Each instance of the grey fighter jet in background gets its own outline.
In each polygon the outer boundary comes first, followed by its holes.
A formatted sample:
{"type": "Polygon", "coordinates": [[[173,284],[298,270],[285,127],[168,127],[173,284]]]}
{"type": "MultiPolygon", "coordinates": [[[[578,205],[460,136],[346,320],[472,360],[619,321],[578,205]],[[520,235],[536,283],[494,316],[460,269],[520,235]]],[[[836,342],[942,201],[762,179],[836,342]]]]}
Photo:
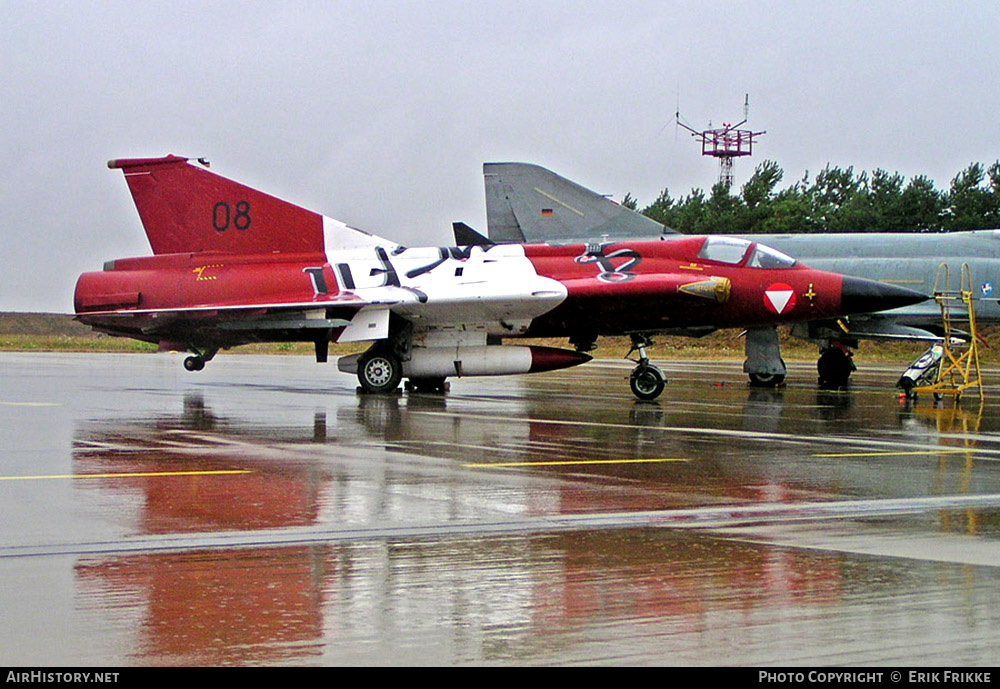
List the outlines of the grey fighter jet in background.
{"type": "MultiPolygon", "coordinates": [[[[745,238],[764,243],[818,268],[913,289],[930,295],[935,289],[940,264],[950,264],[953,283],[957,283],[960,266],[968,263],[977,293],[976,317],[979,324],[1000,323],[1000,229],[979,231],[925,234],[885,233],[754,235],[745,238]]],[[[497,243],[596,241],[658,237],[664,240],[679,236],[678,232],[537,165],[522,163],[485,163],[484,167],[489,241],[497,243]]],[[[793,335],[818,343],[821,349],[818,365],[820,384],[830,387],[844,386],[854,369],[851,352],[862,339],[938,340],[942,335],[941,309],[933,300],[889,311],[799,324],[792,329],[793,335]]],[[[780,384],[787,375],[774,326],[749,329],[746,334],[746,360],[744,368],[753,384],[765,386],[780,384]]],[[[708,330],[667,333],[696,336],[707,334],[708,330]]],[[[941,289],[957,289],[957,284],[936,286],[941,289]]],[[[456,232],[469,230],[456,224],[456,232]]],[[[578,349],[589,343],[577,342],[578,349]]]]}

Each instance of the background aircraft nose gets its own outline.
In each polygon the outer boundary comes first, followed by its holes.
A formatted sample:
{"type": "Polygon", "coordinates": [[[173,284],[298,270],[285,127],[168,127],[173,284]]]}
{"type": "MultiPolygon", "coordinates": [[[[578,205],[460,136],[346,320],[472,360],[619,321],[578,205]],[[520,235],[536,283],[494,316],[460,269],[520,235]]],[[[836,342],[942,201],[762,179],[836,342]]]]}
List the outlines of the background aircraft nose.
{"type": "Polygon", "coordinates": [[[897,308],[919,303],[931,297],[909,289],[868,279],[844,276],[842,285],[841,304],[841,311],[845,314],[874,312],[897,308]]]}

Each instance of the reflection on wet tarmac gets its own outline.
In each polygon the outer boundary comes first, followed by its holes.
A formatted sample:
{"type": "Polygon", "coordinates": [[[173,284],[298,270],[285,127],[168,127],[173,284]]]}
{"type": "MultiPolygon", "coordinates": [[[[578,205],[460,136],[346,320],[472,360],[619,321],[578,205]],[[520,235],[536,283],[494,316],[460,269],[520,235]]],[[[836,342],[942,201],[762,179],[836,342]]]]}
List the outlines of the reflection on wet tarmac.
{"type": "Polygon", "coordinates": [[[945,647],[962,648],[966,663],[991,663],[995,651],[996,607],[1000,600],[994,572],[979,573],[943,565],[858,557],[832,552],[779,548],[655,530],[584,534],[196,552],[83,559],[75,565],[81,607],[100,613],[112,599],[121,607],[138,607],[142,617],[129,648],[129,662],[202,664],[327,663],[336,664],[569,663],[764,664],[773,662],[822,664],[918,661],[913,654],[919,648],[922,664],[954,663],[945,647]]]}
{"type": "Polygon", "coordinates": [[[307,362],[282,358],[222,357],[200,375],[185,374],[171,357],[4,355],[0,440],[7,449],[0,484],[0,572],[10,584],[0,601],[13,629],[39,631],[0,643],[7,664],[522,663],[734,664],[993,663],[1000,622],[1000,444],[998,407],[924,406],[900,402],[890,388],[898,371],[861,372],[847,391],[823,391],[805,382],[773,390],[748,389],[736,362],[670,366],[668,394],[657,403],[634,402],[624,383],[628,368],[600,363],[556,374],[455,382],[444,395],[357,396],[350,381],[307,362]],[[601,515],[602,525],[573,526],[572,520],[601,515]],[[50,632],[38,621],[39,612],[61,621],[50,632]],[[808,514],[809,505],[829,505],[826,514],[808,514]],[[65,640],[53,656],[50,634],[65,640]]]}

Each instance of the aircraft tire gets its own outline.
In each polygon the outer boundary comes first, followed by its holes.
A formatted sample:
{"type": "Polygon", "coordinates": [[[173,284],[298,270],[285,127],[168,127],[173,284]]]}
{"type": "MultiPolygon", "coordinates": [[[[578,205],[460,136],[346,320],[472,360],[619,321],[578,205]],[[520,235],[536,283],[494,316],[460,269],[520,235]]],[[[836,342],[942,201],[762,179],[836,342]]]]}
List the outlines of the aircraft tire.
{"type": "Polygon", "coordinates": [[[189,356],[184,359],[183,364],[185,370],[193,372],[194,371],[200,371],[204,369],[205,365],[205,361],[203,358],[196,356],[189,356]]]}
{"type": "Polygon", "coordinates": [[[365,393],[383,394],[395,391],[399,387],[402,377],[402,362],[393,354],[375,350],[366,353],[359,359],[357,376],[360,384],[365,393]]]}
{"type": "Polygon", "coordinates": [[[782,384],[785,380],[785,374],[772,374],[750,373],[748,375],[751,386],[763,388],[773,388],[782,384]]]}
{"type": "Polygon", "coordinates": [[[637,398],[647,401],[654,400],[661,395],[667,382],[662,372],[655,366],[649,364],[637,366],[630,375],[630,387],[633,393],[637,398]]]}
{"type": "Polygon", "coordinates": [[[856,369],[850,356],[839,348],[835,347],[830,347],[823,350],[817,362],[817,369],[819,376],[819,386],[828,389],[834,389],[846,387],[851,374],[856,369]]]}

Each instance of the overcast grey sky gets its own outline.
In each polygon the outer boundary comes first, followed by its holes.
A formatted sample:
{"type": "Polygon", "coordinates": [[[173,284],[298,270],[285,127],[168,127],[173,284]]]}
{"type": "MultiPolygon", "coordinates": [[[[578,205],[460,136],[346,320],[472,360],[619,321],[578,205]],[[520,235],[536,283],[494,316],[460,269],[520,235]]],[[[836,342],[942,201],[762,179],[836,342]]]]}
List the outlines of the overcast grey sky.
{"type": "Polygon", "coordinates": [[[211,159],[215,171],[362,228],[413,245],[450,244],[452,220],[486,228],[481,164],[486,161],[532,161],[620,200],[626,192],[649,204],[665,186],[675,197],[714,184],[719,169],[673,121],[676,107],[693,127],[741,119],[744,92],[751,94],[750,126],[765,130],[752,159],[736,161],[737,186],[766,158],[779,162],[789,183],[828,164],[929,176],[942,188],[972,161],[989,163],[1000,157],[1000,2],[618,2],[330,0],[325,2],[62,2],[0,0],[4,21],[0,33],[0,127],[4,161],[0,221],[5,240],[0,259],[0,310],[70,312],[76,276],[113,258],[151,253],[120,172],[105,168],[108,158],[175,154],[211,159]]]}

